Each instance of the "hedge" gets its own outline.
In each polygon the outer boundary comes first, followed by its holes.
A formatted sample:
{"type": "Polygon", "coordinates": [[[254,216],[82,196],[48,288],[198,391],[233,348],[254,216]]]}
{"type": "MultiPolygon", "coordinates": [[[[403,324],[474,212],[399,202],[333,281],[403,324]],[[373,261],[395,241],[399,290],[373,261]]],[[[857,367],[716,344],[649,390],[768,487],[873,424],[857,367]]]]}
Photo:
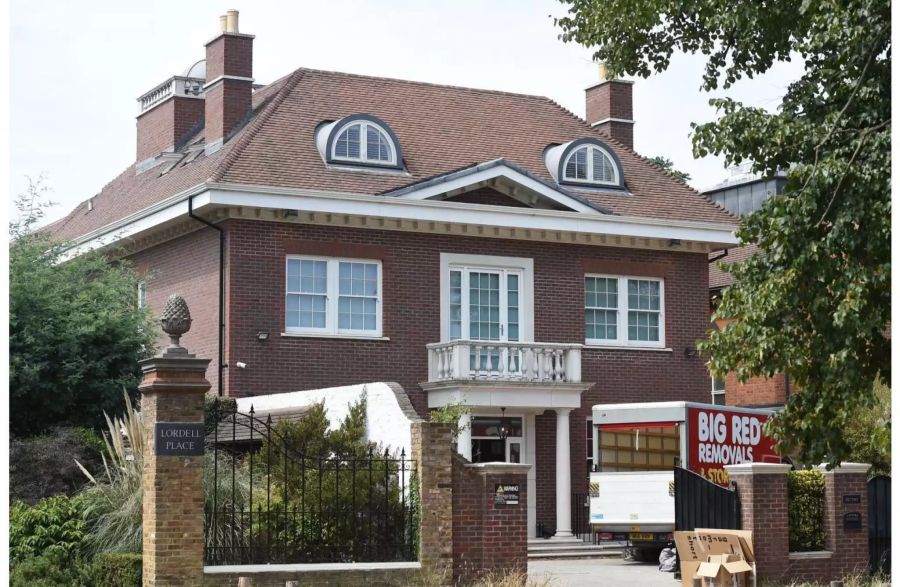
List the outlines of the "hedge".
{"type": "Polygon", "coordinates": [[[140,587],[142,582],[142,555],[137,553],[103,553],[97,555],[90,565],[86,574],[90,585],[102,585],[106,587],[140,587]]]}
{"type": "Polygon", "coordinates": [[[10,580],[10,587],[142,587],[142,555],[134,553],[105,553],[97,555],[94,559],[89,561],[79,556],[68,556],[57,550],[16,563],[11,567],[10,580]]]}
{"type": "Polygon", "coordinates": [[[820,471],[812,470],[798,470],[789,472],[788,483],[789,551],[794,552],[803,552],[824,550],[825,545],[824,516],[824,477],[820,471]]]}

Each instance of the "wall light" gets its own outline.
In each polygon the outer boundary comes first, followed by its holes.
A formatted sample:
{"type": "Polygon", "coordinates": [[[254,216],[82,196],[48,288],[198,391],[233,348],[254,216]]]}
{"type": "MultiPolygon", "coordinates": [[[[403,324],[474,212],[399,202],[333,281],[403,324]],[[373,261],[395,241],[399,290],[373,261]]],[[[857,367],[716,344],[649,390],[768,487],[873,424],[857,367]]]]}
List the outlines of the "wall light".
{"type": "Polygon", "coordinates": [[[258,340],[258,341],[263,342],[269,339],[269,332],[265,331],[259,331],[256,336],[258,340]]]}

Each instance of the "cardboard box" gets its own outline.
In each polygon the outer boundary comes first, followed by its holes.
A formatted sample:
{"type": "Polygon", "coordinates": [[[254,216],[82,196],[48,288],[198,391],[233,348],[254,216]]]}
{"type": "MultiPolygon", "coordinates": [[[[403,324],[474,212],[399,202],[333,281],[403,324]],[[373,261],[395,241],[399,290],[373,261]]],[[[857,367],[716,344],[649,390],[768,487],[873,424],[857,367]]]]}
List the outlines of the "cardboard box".
{"type": "MultiPolygon", "coordinates": [[[[674,537],[679,558],[683,587],[693,587],[695,577],[700,577],[698,572],[702,564],[715,564],[716,578],[726,563],[735,563],[739,561],[722,561],[720,557],[711,562],[710,557],[734,556],[743,561],[743,565],[731,565],[735,569],[747,565],[750,570],[736,571],[738,585],[756,584],[755,559],[753,552],[752,532],[743,530],[705,529],[697,529],[693,531],[676,531],[674,537]]],[[[705,572],[711,572],[712,567],[706,565],[705,572]]],[[[732,582],[730,578],[726,584],[731,586],[732,582]]],[[[718,586],[720,583],[706,583],[718,586]]]]}
{"type": "Polygon", "coordinates": [[[727,554],[723,555],[709,555],[707,561],[700,563],[696,573],[702,580],[704,587],[729,587],[737,585],[746,585],[746,573],[751,572],[753,567],[745,561],[741,554],[727,554]]]}

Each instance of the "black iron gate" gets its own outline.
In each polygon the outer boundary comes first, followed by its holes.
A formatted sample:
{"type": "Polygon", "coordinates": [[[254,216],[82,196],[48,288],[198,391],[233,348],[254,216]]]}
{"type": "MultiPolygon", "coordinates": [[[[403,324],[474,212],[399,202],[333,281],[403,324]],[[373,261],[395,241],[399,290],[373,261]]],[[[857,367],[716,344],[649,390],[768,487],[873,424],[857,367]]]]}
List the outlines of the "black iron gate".
{"type": "Polygon", "coordinates": [[[296,563],[413,561],[417,557],[419,504],[415,465],[403,451],[397,454],[375,452],[373,445],[351,442],[339,453],[304,446],[298,429],[275,423],[270,413],[265,420],[256,417],[252,405],[248,415],[225,407],[215,399],[208,428],[205,462],[205,563],[212,565],[296,563]]]}
{"type": "Polygon", "coordinates": [[[675,530],[692,530],[700,528],[740,529],[739,501],[736,491],[731,488],[725,488],[709,481],[691,471],[675,466],[674,471],[675,530]]]}
{"type": "Polygon", "coordinates": [[[868,481],[868,512],[870,567],[873,573],[880,572],[890,574],[891,518],[891,478],[884,476],[877,476],[868,481]]]}

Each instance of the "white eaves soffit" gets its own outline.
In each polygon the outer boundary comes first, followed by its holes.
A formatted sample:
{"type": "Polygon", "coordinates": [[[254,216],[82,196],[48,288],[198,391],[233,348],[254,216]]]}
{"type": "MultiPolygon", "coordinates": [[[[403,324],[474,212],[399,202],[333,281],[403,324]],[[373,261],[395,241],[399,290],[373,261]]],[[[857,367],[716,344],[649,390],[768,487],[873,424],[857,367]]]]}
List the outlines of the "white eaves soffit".
{"type": "Polygon", "coordinates": [[[180,219],[187,220],[187,199],[193,197],[193,212],[213,222],[234,218],[473,236],[658,249],[689,252],[708,252],[736,246],[735,227],[727,224],[625,216],[606,213],[602,208],[565,191],[557,190],[537,179],[502,165],[493,166],[443,181],[428,181],[380,195],[255,185],[219,184],[202,184],[74,241],[70,253],[75,255],[124,240],[141,249],[140,242],[180,219]],[[531,199],[537,207],[502,206],[443,201],[446,193],[461,193],[484,186],[497,186],[502,183],[502,191],[520,200],[531,199]],[[557,209],[547,208],[548,202],[554,202],[557,209]]]}

